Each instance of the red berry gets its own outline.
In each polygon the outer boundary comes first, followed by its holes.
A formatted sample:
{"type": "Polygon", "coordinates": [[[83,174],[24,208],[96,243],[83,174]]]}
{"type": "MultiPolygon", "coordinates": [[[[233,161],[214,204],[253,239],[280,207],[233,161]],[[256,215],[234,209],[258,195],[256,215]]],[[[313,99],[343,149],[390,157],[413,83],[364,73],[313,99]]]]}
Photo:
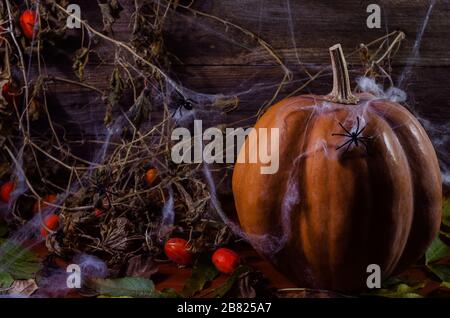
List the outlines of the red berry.
{"type": "Polygon", "coordinates": [[[33,213],[36,214],[43,211],[48,208],[52,206],[47,203],[55,203],[57,199],[57,195],[53,194],[48,194],[43,197],[42,201],[40,200],[36,201],[34,205],[33,206],[33,213]]]}
{"type": "Polygon", "coordinates": [[[183,239],[179,238],[171,238],[165,243],[164,250],[167,257],[174,262],[181,265],[187,265],[191,263],[192,259],[192,254],[189,250],[189,245],[187,241],[183,239]]]}
{"type": "Polygon", "coordinates": [[[98,208],[95,208],[94,213],[96,217],[101,217],[104,213],[104,211],[98,208]]]}
{"type": "Polygon", "coordinates": [[[14,105],[14,104],[18,105],[20,101],[21,95],[19,91],[11,86],[10,83],[5,83],[2,88],[2,95],[3,97],[9,105],[14,105]]]}
{"type": "Polygon", "coordinates": [[[238,267],[240,259],[239,255],[235,252],[229,249],[225,248],[221,248],[216,251],[215,252],[212,257],[212,261],[215,266],[221,273],[230,274],[238,267]]]}
{"type": "Polygon", "coordinates": [[[41,234],[43,237],[47,237],[49,235],[49,231],[55,231],[59,227],[59,223],[60,219],[58,215],[52,214],[46,218],[44,222],[44,226],[41,229],[41,234]]]}
{"type": "Polygon", "coordinates": [[[20,25],[24,36],[30,40],[33,39],[35,25],[37,24],[37,16],[35,11],[30,10],[26,10],[21,14],[20,19],[20,25]]]}
{"type": "Polygon", "coordinates": [[[6,99],[6,98],[9,94],[9,84],[7,83],[5,83],[2,88],[2,94],[5,99],[6,99]]]}
{"type": "Polygon", "coordinates": [[[10,181],[5,183],[0,187],[0,200],[6,203],[8,203],[10,199],[11,195],[15,188],[15,186],[14,182],[10,181]]]}

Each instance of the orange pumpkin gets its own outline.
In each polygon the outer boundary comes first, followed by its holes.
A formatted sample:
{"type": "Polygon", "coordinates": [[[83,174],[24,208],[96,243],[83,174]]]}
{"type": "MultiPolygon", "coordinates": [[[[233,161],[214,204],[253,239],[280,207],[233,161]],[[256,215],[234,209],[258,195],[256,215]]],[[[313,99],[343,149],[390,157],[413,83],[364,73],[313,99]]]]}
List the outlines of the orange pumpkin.
{"type": "MultiPolygon", "coordinates": [[[[257,121],[255,128],[279,128],[279,168],[276,174],[260,174],[261,163],[236,163],[233,175],[233,192],[240,225],[258,251],[269,258],[283,274],[302,285],[337,290],[358,290],[366,287],[366,281],[369,275],[366,271],[369,264],[378,264],[384,278],[409,266],[421,257],[438,232],[441,216],[442,191],[441,176],[436,153],[424,129],[413,115],[400,104],[366,94],[352,94],[346,63],[340,44],[330,48],[334,78],[332,91],[328,96],[306,95],[285,99],[273,106],[257,121]]],[[[246,153],[258,151],[248,138],[241,149],[240,158],[245,158],[246,153]]]]}

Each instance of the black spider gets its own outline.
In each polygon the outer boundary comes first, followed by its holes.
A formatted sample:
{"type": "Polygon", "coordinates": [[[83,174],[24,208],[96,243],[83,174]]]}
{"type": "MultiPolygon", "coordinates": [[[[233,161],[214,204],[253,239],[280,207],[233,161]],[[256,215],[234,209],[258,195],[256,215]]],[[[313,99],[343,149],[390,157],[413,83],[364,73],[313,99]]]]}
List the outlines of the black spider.
{"type": "Polygon", "coordinates": [[[180,115],[181,117],[182,115],[182,109],[188,110],[189,111],[193,109],[193,103],[194,103],[191,99],[187,99],[183,96],[180,94],[179,93],[180,99],[176,103],[177,108],[176,109],[173,113],[172,115],[172,119],[176,114],[178,111],[180,115]]]}
{"type": "Polygon", "coordinates": [[[356,130],[351,132],[348,130],[340,123],[339,124],[341,127],[345,132],[346,133],[333,133],[332,136],[343,136],[349,138],[347,141],[337,147],[336,150],[338,150],[346,146],[345,152],[347,152],[352,144],[354,144],[357,148],[360,144],[364,145],[365,148],[368,154],[368,144],[372,139],[372,137],[368,137],[360,136],[366,127],[367,126],[365,126],[360,129],[360,120],[358,116],[357,118],[357,125],[356,130]]]}
{"type": "Polygon", "coordinates": [[[111,196],[115,196],[119,194],[110,190],[111,185],[112,187],[112,182],[107,182],[108,179],[112,179],[110,175],[104,173],[100,173],[100,175],[97,175],[92,182],[96,193],[94,201],[98,202],[99,206],[103,206],[103,200],[105,197],[108,203],[108,209],[112,207],[112,203],[111,196]]]}

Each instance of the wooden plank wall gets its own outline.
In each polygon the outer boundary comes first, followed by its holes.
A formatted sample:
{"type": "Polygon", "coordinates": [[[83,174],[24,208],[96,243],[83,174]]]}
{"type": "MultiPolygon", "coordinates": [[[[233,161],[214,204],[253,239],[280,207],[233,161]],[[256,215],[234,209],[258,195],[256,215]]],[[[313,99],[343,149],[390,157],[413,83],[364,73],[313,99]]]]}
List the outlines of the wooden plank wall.
{"type": "MultiPolygon", "coordinates": [[[[420,0],[386,0],[382,1],[328,0],[231,0],[225,1],[195,0],[192,8],[224,19],[249,30],[269,43],[292,73],[292,81],[283,89],[278,99],[299,87],[305,80],[304,68],[313,73],[329,62],[328,48],[335,43],[341,43],[346,53],[358,47],[360,43],[367,43],[392,31],[401,29],[407,36],[393,63],[393,75],[399,75],[408,63],[413,63],[412,73],[405,88],[408,94],[408,104],[420,116],[430,122],[430,134],[442,137],[435,139],[445,143],[440,149],[440,160],[450,166],[448,132],[445,127],[450,121],[450,4],[443,0],[437,0],[423,35],[418,57],[411,56],[415,42],[430,5],[430,1],[420,0]],[[366,25],[368,3],[378,3],[382,9],[382,29],[369,29],[366,25]]],[[[249,36],[208,17],[195,17],[188,11],[181,9],[169,13],[166,27],[165,42],[170,53],[175,56],[171,71],[174,78],[193,91],[204,94],[221,94],[239,97],[239,108],[233,112],[224,115],[214,112],[203,117],[213,123],[234,122],[254,115],[261,106],[270,99],[283,76],[283,72],[266,50],[249,36]]],[[[69,85],[57,83],[49,91],[62,116],[83,130],[101,124],[105,107],[97,94],[69,85]]],[[[101,42],[95,49],[102,59],[92,57],[86,70],[86,82],[102,89],[107,89],[112,67],[111,63],[114,51],[111,45],[101,42]]],[[[59,51],[47,62],[48,72],[61,77],[75,79],[71,71],[70,55],[59,51]]],[[[127,42],[130,36],[129,24],[134,0],[120,0],[125,9],[114,26],[114,37],[127,42]]],[[[72,3],[81,4],[82,18],[87,20],[94,26],[101,29],[101,16],[95,0],[73,0],[72,3]]],[[[308,89],[318,93],[327,93],[330,88],[331,77],[327,74],[314,82],[308,89]]],[[[353,77],[360,75],[361,69],[357,54],[349,59],[353,77]]],[[[244,124],[252,124],[251,119],[244,124]]]]}

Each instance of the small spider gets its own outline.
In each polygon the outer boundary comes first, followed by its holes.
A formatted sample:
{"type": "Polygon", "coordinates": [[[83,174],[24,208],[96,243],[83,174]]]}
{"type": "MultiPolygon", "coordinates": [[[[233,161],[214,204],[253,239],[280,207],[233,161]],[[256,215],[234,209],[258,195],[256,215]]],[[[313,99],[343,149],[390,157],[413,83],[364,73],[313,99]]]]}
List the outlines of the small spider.
{"type": "Polygon", "coordinates": [[[112,201],[111,196],[115,196],[119,194],[110,190],[111,185],[112,187],[112,182],[110,182],[106,181],[112,177],[108,174],[103,172],[93,178],[92,182],[96,193],[94,197],[94,202],[100,206],[103,206],[103,204],[105,198],[108,204],[108,209],[112,207],[112,201]]]}
{"type": "Polygon", "coordinates": [[[357,125],[356,130],[351,132],[344,127],[341,123],[339,123],[340,127],[346,132],[344,133],[333,133],[332,136],[343,136],[349,138],[347,141],[337,147],[336,150],[338,150],[346,146],[345,152],[347,152],[352,144],[354,144],[357,148],[360,144],[364,145],[365,148],[368,154],[368,144],[372,139],[372,137],[368,137],[360,136],[366,127],[367,126],[365,126],[360,129],[360,120],[358,116],[357,118],[357,125]]]}
{"type": "Polygon", "coordinates": [[[193,109],[193,103],[194,103],[191,99],[187,99],[179,93],[179,97],[180,97],[179,101],[176,102],[177,107],[175,111],[173,112],[172,117],[173,118],[176,114],[178,111],[181,117],[182,115],[182,109],[189,111],[193,109]]]}

